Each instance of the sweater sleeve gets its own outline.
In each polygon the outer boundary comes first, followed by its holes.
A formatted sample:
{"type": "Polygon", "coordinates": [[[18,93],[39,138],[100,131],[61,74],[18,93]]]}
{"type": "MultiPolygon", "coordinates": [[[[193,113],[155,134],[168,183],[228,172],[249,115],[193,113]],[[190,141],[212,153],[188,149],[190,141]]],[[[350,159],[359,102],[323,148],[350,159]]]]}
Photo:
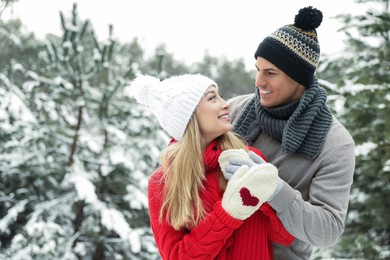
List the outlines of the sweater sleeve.
{"type": "Polygon", "coordinates": [[[150,222],[155,241],[162,258],[163,259],[214,259],[222,250],[226,242],[233,233],[243,222],[243,221],[232,218],[221,206],[221,201],[217,202],[212,210],[197,226],[190,230],[176,230],[169,224],[165,221],[160,222],[159,217],[161,206],[163,186],[155,175],[149,180],[148,187],[148,194],[149,206],[150,222]]]}
{"type": "Polygon", "coordinates": [[[282,223],[276,214],[276,212],[272,209],[268,203],[264,203],[260,208],[260,211],[266,216],[267,220],[266,224],[266,228],[269,240],[276,243],[286,246],[288,246],[293,242],[295,238],[285,229],[282,223]]]}

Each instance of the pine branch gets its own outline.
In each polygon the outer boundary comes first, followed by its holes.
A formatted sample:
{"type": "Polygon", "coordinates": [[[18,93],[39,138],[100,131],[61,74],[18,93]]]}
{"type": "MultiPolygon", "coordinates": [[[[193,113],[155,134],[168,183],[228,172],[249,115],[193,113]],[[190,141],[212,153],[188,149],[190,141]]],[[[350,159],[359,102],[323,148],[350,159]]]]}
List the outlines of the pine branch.
{"type": "Polygon", "coordinates": [[[83,114],[83,106],[79,106],[78,115],[78,119],[77,124],[75,128],[75,133],[73,137],[73,141],[71,147],[71,151],[68,159],[67,166],[69,167],[73,165],[74,161],[74,155],[76,151],[77,147],[77,144],[79,136],[79,131],[81,127],[82,118],[83,114]]]}

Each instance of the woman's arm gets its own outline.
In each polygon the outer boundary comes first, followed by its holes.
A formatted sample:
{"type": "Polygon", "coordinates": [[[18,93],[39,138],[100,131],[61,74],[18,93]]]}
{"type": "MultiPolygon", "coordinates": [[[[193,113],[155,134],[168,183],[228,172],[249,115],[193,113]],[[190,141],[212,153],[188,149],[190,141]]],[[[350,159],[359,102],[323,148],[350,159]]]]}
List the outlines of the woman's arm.
{"type": "Polygon", "coordinates": [[[161,223],[159,216],[161,204],[163,186],[156,178],[155,174],[149,181],[148,189],[149,205],[150,222],[156,244],[163,259],[212,259],[219,255],[223,249],[226,242],[233,233],[243,222],[230,216],[221,206],[221,201],[217,202],[212,210],[197,226],[190,230],[176,230],[165,221],[161,223]]]}
{"type": "Polygon", "coordinates": [[[260,208],[260,211],[265,215],[267,220],[266,223],[266,228],[268,235],[269,240],[272,242],[280,244],[285,246],[289,246],[294,240],[294,236],[289,233],[284,227],[282,223],[276,214],[276,213],[271,207],[268,203],[264,203],[260,208]]]}

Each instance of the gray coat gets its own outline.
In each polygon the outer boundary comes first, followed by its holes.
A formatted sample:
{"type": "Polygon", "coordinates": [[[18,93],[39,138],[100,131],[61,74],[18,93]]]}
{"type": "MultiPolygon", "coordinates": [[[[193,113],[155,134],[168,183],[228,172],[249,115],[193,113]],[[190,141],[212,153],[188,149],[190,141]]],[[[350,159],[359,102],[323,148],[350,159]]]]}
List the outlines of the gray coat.
{"type": "MultiPolygon", "coordinates": [[[[336,242],[343,232],[355,166],[355,144],[350,134],[338,120],[333,117],[333,121],[322,150],[317,158],[312,161],[296,155],[282,153],[281,143],[271,138],[263,132],[252,145],[263,152],[267,159],[279,169],[279,176],[284,181],[280,192],[269,203],[274,209],[285,227],[296,239],[292,245],[288,247],[274,245],[274,253],[275,259],[309,259],[314,247],[322,248],[330,246],[336,242]]],[[[250,94],[236,97],[228,101],[231,106],[229,112],[234,123],[242,109],[254,95],[250,94]]]]}

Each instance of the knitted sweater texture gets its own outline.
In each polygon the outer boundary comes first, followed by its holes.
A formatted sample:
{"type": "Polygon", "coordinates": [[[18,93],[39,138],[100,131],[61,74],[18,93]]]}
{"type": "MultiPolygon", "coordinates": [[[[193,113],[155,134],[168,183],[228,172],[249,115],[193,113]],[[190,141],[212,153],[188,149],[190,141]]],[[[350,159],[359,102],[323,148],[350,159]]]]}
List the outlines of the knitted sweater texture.
{"type": "MultiPolygon", "coordinates": [[[[161,168],[157,169],[149,179],[148,190],[150,222],[156,244],[161,255],[162,259],[241,259],[262,260],[273,259],[272,250],[272,242],[278,243],[287,246],[293,242],[294,237],[287,232],[276,215],[275,211],[266,203],[261,206],[251,217],[243,221],[233,218],[222,208],[221,201],[223,194],[219,187],[219,176],[222,174],[218,164],[218,157],[221,152],[216,143],[212,142],[206,149],[204,153],[204,157],[206,172],[206,179],[204,182],[204,189],[201,190],[200,194],[207,216],[197,226],[190,230],[184,229],[177,231],[165,221],[160,222],[159,215],[162,203],[162,193],[164,188],[163,177],[163,172],[161,168]]],[[[258,150],[252,148],[252,150],[263,156],[258,150]]]]}

